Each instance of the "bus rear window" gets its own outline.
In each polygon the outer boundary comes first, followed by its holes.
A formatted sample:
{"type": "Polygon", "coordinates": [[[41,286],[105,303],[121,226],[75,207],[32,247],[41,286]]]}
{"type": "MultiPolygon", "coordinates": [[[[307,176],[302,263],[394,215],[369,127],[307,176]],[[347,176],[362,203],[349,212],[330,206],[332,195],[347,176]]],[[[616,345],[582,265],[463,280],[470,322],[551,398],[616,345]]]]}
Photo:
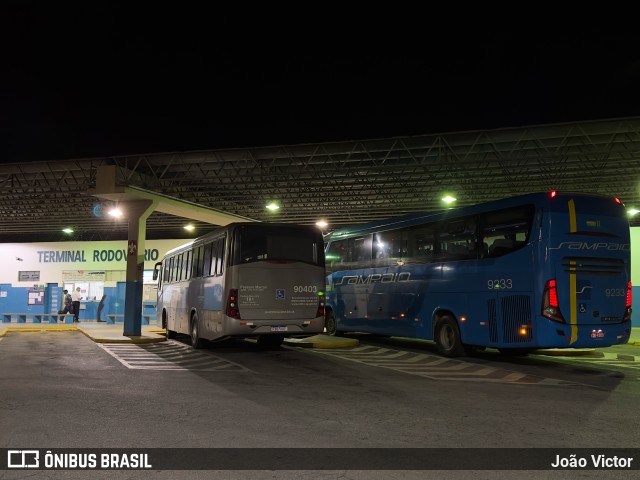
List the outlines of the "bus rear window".
{"type": "Polygon", "coordinates": [[[270,260],[276,260],[297,261],[317,265],[324,265],[323,240],[320,231],[313,227],[308,229],[282,226],[257,226],[244,226],[237,229],[234,238],[234,264],[240,264],[270,260]]]}

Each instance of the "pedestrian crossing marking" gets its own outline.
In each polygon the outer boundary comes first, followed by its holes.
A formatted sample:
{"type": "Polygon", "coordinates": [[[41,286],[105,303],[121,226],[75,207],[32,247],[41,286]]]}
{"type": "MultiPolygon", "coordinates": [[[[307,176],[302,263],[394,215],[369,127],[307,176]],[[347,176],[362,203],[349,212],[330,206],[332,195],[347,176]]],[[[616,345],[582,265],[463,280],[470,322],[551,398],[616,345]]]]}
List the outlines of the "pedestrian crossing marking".
{"type": "Polygon", "coordinates": [[[390,349],[362,344],[356,347],[349,348],[309,350],[297,347],[288,347],[321,355],[329,356],[371,366],[402,372],[407,374],[435,380],[451,380],[455,381],[505,383],[529,385],[584,385],[576,382],[535,376],[530,374],[470,363],[460,360],[433,355],[390,349]]]}
{"type": "Polygon", "coordinates": [[[176,341],[167,341],[167,342],[148,344],[96,344],[116,359],[123,365],[129,369],[152,370],[201,371],[256,373],[251,370],[237,363],[227,360],[205,351],[200,351],[176,341]]]}

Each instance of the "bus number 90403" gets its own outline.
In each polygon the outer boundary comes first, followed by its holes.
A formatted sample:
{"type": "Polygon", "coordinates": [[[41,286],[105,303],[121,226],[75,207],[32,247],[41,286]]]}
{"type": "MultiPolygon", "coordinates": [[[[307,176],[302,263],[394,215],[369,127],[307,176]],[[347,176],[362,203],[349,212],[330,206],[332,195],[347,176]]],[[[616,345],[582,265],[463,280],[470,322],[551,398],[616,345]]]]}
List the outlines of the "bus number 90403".
{"type": "Polygon", "coordinates": [[[294,293],[316,293],[319,291],[318,290],[317,286],[307,285],[295,285],[293,288],[294,293]]]}
{"type": "Polygon", "coordinates": [[[488,280],[487,285],[488,289],[495,290],[511,289],[512,287],[512,279],[505,279],[504,278],[500,279],[488,280]]]}

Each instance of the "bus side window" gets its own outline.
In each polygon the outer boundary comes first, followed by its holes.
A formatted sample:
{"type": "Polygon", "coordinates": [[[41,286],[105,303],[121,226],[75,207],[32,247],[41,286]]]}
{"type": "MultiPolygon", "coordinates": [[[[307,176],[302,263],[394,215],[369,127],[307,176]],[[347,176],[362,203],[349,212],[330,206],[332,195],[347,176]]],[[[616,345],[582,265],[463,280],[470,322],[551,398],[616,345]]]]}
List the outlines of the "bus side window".
{"type": "Polygon", "coordinates": [[[177,259],[176,266],[176,280],[179,281],[183,279],[182,275],[183,271],[184,259],[184,255],[185,254],[181,253],[175,258],[177,259]]]}
{"type": "Polygon", "coordinates": [[[351,257],[349,260],[354,263],[353,268],[365,268],[370,267],[372,251],[372,239],[373,235],[366,235],[362,237],[348,239],[349,251],[351,257]]]}
{"type": "Polygon", "coordinates": [[[216,273],[221,276],[224,272],[225,250],[225,237],[217,241],[218,247],[217,264],[216,273]]]}
{"type": "Polygon", "coordinates": [[[430,263],[433,259],[435,248],[435,230],[433,225],[420,225],[405,230],[404,234],[407,239],[406,251],[403,256],[403,260],[406,260],[411,263],[430,263]]]}
{"type": "Polygon", "coordinates": [[[373,234],[373,251],[372,262],[374,266],[395,266],[406,254],[406,246],[407,242],[403,230],[395,230],[391,231],[373,234]]]}
{"type": "Polygon", "coordinates": [[[218,253],[218,241],[214,240],[211,245],[211,250],[210,269],[210,273],[212,276],[217,274],[216,267],[217,257],[218,253]]]}
{"type": "Polygon", "coordinates": [[[533,207],[526,204],[525,206],[501,210],[485,214],[481,217],[483,241],[488,245],[488,257],[498,257],[519,249],[525,246],[527,242],[533,217],[533,207]]]}
{"type": "Polygon", "coordinates": [[[333,241],[328,245],[327,251],[325,257],[327,265],[326,265],[328,272],[331,272],[334,266],[340,266],[347,261],[347,249],[346,240],[339,240],[333,241]]]}
{"type": "Polygon", "coordinates": [[[167,258],[163,263],[162,269],[163,273],[163,282],[165,283],[169,283],[170,281],[171,262],[171,258],[167,258]]]}
{"type": "Polygon", "coordinates": [[[202,276],[202,265],[203,247],[199,246],[194,251],[193,265],[192,272],[192,277],[197,278],[202,276]]]}
{"type": "Polygon", "coordinates": [[[182,277],[181,275],[182,280],[188,280],[190,277],[190,272],[189,267],[190,269],[191,254],[191,250],[188,251],[183,254],[182,275],[182,277]]]}
{"type": "Polygon", "coordinates": [[[204,246],[203,263],[202,277],[203,276],[208,276],[212,273],[211,268],[211,253],[212,243],[209,243],[204,246]]]}
{"type": "Polygon", "coordinates": [[[477,258],[476,247],[476,239],[477,233],[475,217],[464,218],[442,223],[438,225],[438,237],[440,246],[439,251],[438,258],[442,260],[456,260],[473,259],[477,258]]]}

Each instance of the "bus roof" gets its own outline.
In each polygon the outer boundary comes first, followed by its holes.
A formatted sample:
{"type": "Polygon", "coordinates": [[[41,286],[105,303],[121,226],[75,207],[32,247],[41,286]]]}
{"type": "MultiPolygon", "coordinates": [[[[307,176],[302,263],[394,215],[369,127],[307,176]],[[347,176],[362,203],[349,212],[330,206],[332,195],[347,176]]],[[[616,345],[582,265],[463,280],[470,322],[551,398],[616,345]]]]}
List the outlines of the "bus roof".
{"type": "Polygon", "coordinates": [[[613,200],[614,197],[597,194],[592,194],[550,191],[526,194],[487,202],[470,206],[449,209],[433,212],[417,212],[361,224],[346,226],[336,230],[329,235],[326,242],[332,239],[347,237],[382,231],[392,230],[423,223],[438,221],[513,207],[521,205],[546,203],[553,199],[579,196],[613,200]]]}
{"type": "MultiPolygon", "coordinates": [[[[311,229],[317,229],[317,227],[310,225],[304,225],[284,223],[258,222],[233,222],[224,226],[220,226],[207,233],[170,250],[166,252],[165,257],[181,251],[186,250],[193,245],[205,242],[211,238],[219,235],[224,232],[230,232],[239,227],[246,226],[259,226],[280,227],[297,228],[310,230],[311,229]]],[[[317,234],[321,234],[320,229],[317,234]]]]}

